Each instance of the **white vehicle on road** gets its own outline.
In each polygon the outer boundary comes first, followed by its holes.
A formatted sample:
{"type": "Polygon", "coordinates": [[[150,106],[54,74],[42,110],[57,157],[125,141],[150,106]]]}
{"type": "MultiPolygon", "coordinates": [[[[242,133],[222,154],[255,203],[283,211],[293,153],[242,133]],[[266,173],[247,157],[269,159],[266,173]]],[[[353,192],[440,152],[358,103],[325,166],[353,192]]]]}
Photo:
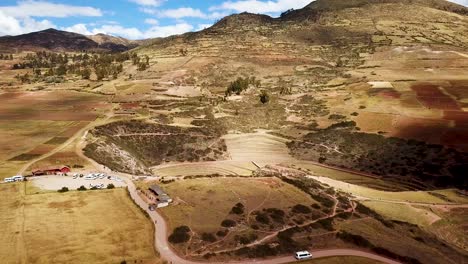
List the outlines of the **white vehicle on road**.
{"type": "Polygon", "coordinates": [[[312,258],[312,254],[310,252],[306,251],[300,251],[295,253],[295,257],[297,260],[301,260],[308,259],[312,258]]]}
{"type": "Polygon", "coordinates": [[[14,176],[9,178],[5,178],[4,181],[5,182],[14,182],[23,181],[25,180],[24,176],[16,175],[18,176],[14,176]]]}

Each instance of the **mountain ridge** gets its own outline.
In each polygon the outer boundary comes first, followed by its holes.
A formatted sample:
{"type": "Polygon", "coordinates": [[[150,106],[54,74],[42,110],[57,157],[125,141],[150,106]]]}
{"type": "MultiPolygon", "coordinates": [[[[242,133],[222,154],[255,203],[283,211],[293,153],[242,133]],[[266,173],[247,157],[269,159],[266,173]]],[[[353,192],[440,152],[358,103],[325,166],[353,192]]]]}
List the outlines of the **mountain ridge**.
{"type": "Polygon", "coordinates": [[[34,50],[67,51],[81,51],[85,50],[90,51],[100,51],[122,52],[136,47],[140,44],[136,41],[131,41],[121,37],[116,37],[103,34],[99,34],[91,36],[86,36],[81,34],[49,28],[45,30],[14,36],[6,36],[0,37],[0,48],[11,50],[34,50]]]}

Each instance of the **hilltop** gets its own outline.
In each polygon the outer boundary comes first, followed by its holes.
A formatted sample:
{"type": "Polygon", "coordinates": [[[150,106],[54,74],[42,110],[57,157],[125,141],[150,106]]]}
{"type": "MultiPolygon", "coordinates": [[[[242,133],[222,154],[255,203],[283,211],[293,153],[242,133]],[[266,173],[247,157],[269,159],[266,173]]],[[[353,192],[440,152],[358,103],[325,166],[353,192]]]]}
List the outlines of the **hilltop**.
{"type": "Polygon", "coordinates": [[[79,34],[55,29],[51,29],[15,36],[10,36],[0,37],[0,45],[3,49],[12,51],[19,50],[39,50],[62,51],[104,50],[116,52],[126,51],[139,45],[136,42],[130,41],[123,38],[115,37],[102,34],[91,36],[87,36],[79,34]]]}

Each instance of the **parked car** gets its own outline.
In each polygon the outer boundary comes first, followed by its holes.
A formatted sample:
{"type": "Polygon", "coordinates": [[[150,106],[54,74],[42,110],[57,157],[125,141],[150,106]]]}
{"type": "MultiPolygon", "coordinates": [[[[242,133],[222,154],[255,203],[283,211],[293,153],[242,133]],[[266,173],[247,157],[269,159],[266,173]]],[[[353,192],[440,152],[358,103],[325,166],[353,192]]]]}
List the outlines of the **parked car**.
{"type": "Polygon", "coordinates": [[[295,257],[297,260],[301,260],[308,259],[312,258],[312,254],[310,252],[306,251],[300,251],[295,253],[295,257]]]}

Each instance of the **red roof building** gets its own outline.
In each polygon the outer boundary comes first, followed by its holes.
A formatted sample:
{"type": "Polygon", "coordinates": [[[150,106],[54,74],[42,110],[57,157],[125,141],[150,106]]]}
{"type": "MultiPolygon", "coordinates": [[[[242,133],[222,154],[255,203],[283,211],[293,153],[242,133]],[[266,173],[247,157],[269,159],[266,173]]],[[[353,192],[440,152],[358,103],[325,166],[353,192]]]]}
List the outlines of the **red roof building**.
{"type": "Polygon", "coordinates": [[[67,166],[63,166],[59,168],[53,168],[41,170],[36,170],[32,171],[32,175],[34,176],[47,175],[55,175],[61,173],[67,173],[71,172],[71,169],[67,166]]]}

